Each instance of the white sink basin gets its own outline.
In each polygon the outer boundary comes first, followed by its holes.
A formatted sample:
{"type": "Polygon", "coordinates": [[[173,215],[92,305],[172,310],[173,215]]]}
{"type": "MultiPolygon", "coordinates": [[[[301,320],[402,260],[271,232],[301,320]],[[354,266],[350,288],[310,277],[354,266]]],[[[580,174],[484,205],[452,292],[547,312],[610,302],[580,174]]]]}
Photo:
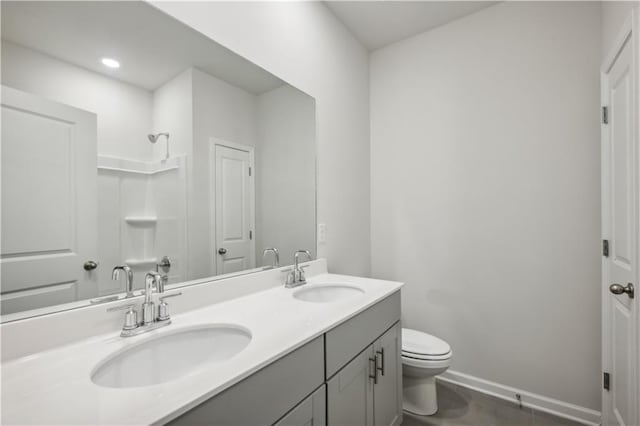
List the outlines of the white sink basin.
{"type": "Polygon", "coordinates": [[[293,297],[303,301],[318,303],[325,303],[345,300],[364,295],[364,290],[358,287],[349,284],[337,283],[325,283],[321,284],[310,284],[293,292],[293,297]]]}
{"type": "Polygon", "coordinates": [[[101,362],[91,375],[91,380],[99,386],[114,388],[124,388],[150,386],[170,381],[189,374],[205,363],[214,363],[228,360],[246,348],[251,340],[251,332],[240,326],[219,324],[185,329],[148,339],[114,354],[101,362]]]}

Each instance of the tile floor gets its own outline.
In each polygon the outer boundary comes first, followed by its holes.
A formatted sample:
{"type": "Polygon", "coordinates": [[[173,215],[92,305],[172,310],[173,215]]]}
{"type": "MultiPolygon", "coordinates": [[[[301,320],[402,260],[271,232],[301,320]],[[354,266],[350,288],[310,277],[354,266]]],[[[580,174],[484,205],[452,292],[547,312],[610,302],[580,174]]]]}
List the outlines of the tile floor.
{"type": "Polygon", "coordinates": [[[405,412],[402,426],[457,426],[461,425],[486,426],[579,426],[580,424],[572,421],[550,415],[530,408],[520,408],[517,404],[487,395],[448,383],[438,381],[438,396],[439,410],[435,415],[423,417],[415,416],[405,412]]]}

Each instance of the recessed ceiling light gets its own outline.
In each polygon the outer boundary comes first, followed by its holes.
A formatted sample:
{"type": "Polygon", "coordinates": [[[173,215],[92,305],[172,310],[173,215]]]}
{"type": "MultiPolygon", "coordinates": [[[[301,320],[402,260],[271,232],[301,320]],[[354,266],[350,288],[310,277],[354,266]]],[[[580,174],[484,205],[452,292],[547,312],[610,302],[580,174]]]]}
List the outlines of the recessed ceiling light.
{"type": "Polygon", "coordinates": [[[120,64],[117,60],[109,58],[102,58],[101,60],[102,64],[110,68],[119,68],[120,66],[120,64]]]}

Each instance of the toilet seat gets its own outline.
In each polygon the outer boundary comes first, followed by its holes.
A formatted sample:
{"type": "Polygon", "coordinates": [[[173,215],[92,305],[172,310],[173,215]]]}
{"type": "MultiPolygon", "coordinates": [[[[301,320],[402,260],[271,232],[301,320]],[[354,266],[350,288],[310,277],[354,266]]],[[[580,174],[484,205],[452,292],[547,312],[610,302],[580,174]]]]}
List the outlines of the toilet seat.
{"type": "Polygon", "coordinates": [[[402,365],[407,366],[414,367],[423,370],[444,370],[448,368],[451,364],[451,357],[445,359],[437,360],[426,360],[411,358],[402,355],[402,365]]]}
{"type": "Polygon", "coordinates": [[[401,354],[403,358],[407,358],[417,360],[433,361],[444,360],[450,359],[452,355],[451,351],[446,354],[436,356],[434,355],[429,355],[409,353],[403,351],[401,354]]]}
{"type": "Polygon", "coordinates": [[[448,343],[434,336],[412,329],[402,328],[402,357],[412,360],[419,361],[442,361],[450,359],[452,355],[451,349],[448,343]]]}

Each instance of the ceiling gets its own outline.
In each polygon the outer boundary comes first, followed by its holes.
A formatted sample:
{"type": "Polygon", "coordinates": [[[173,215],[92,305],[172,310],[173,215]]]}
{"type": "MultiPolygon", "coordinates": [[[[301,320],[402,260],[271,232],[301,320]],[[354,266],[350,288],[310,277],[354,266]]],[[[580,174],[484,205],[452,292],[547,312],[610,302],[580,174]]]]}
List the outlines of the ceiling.
{"type": "Polygon", "coordinates": [[[252,93],[259,94],[284,85],[281,80],[194,30],[142,1],[113,2],[109,1],[1,1],[1,23],[2,39],[33,49],[70,63],[149,90],[154,90],[186,69],[195,67],[252,93]],[[117,69],[110,69],[101,64],[101,57],[110,57],[118,60],[122,66],[117,69]]]}
{"type": "Polygon", "coordinates": [[[408,1],[394,0],[392,1],[325,1],[325,3],[344,24],[367,49],[374,50],[429,30],[478,11],[497,3],[493,1],[408,1]]]}

